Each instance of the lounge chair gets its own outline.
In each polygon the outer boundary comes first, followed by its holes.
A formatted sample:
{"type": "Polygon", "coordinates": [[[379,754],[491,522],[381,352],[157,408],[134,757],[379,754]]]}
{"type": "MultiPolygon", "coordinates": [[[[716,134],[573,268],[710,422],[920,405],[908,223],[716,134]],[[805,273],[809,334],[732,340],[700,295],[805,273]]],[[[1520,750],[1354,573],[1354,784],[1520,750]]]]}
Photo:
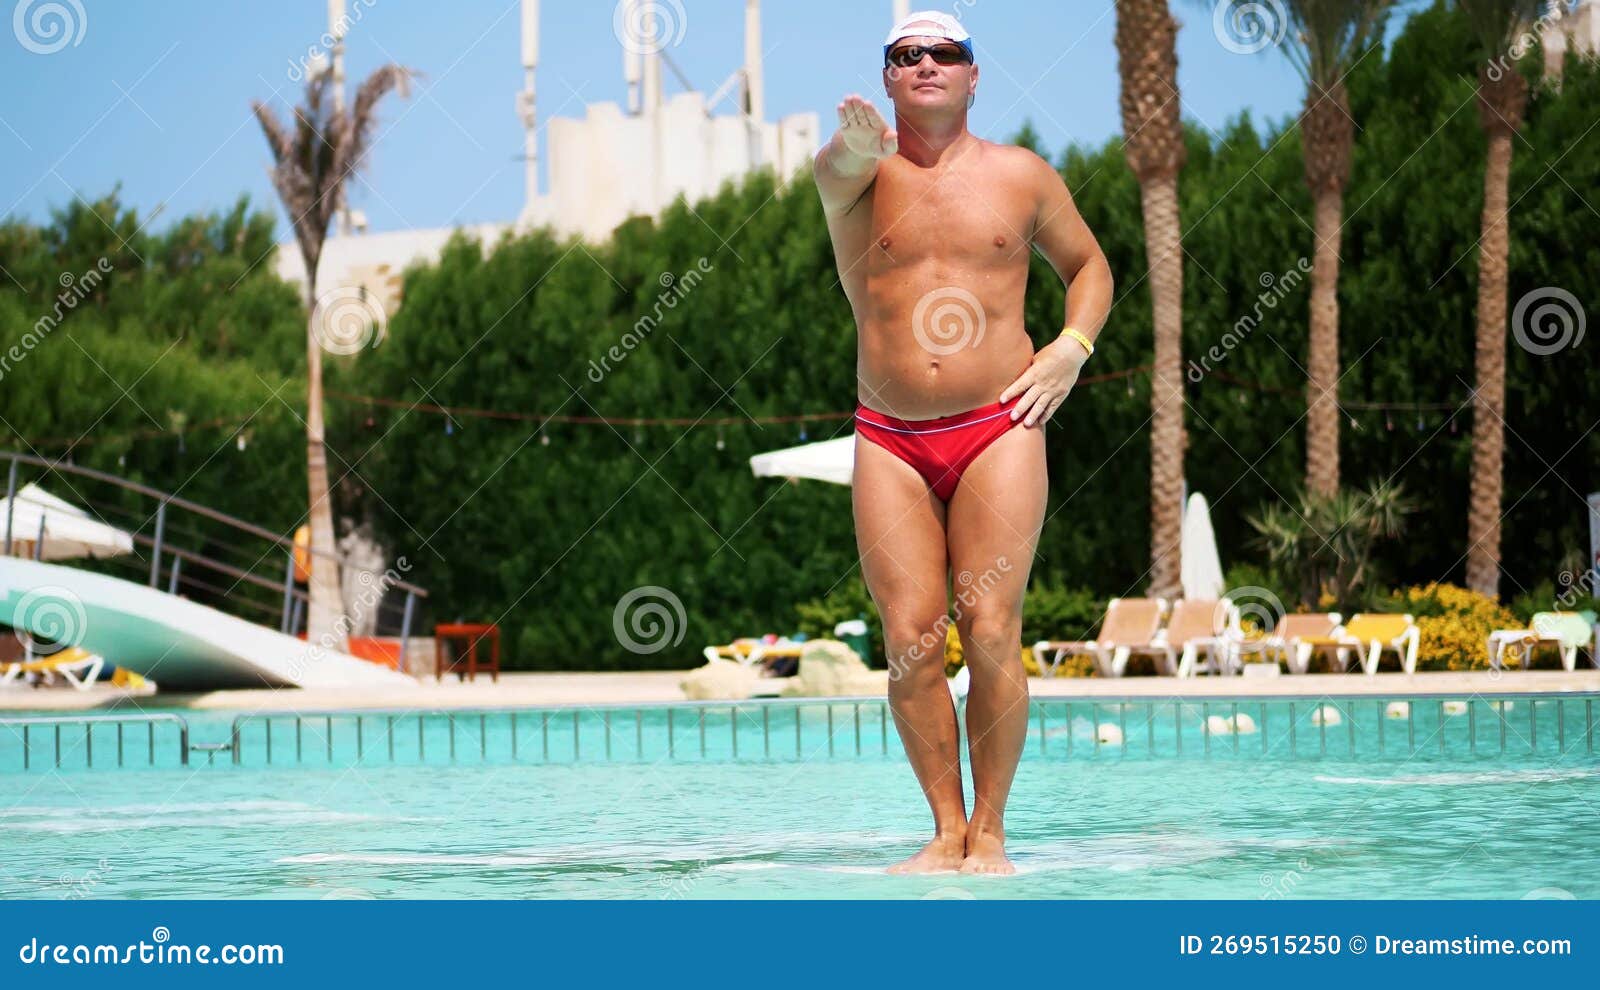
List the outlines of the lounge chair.
{"type": "Polygon", "coordinates": [[[1592,648],[1595,640],[1594,628],[1584,615],[1574,612],[1550,611],[1535,613],[1528,629],[1503,629],[1492,632],[1488,638],[1488,650],[1491,669],[1501,670],[1506,647],[1512,645],[1519,646],[1524,667],[1528,666],[1535,648],[1544,644],[1558,647],[1564,670],[1575,671],[1578,648],[1592,648]]]}
{"type": "Polygon", "coordinates": [[[105,663],[104,658],[77,647],[70,647],[48,656],[32,660],[7,662],[0,665],[0,686],[6,686],[29,674],[38,674],[45,683],[53,683],[56,674],[60,675],[78,690],[88,690],[101,672],[105,663]]]}
{"type": "Polygon", "coordinates": [[[1420,634],[1411,614],[1358,613],[1327,637],[1305,637],[1303,641],[1317,648],[1330,648],[1334,650],[1344,670],[1349,670],[1349,652],[1355,651],[1366,674],[1375,675],[1382,654],[1386,649],[1395,652],[1405,673],[1414,674],[1420,634]]]}
{"type": "MultiPolygon", "coordinates": [[[[1034,644],[1034,655],[1040,661],[1042,677],[1051,677],[1062,662],[1070,656],[1092,655],[1102,676],[1122,676],[1129,658],[1141,647],[1147,652],[1161,630],[1161,624],[1167,610],[1167,601],[1159,598],[1115,598],[1110,601],[1097,638],[1084,641],[1039,641],[1034,644]],[[1044,662],[1046,655],[1051,657],[1047,667],[1044,662]]],[[[1175,663],[1170,672],[1177,673],[1175,663]]]]}
{"type": "Polygon", "coordinates": [[[1150,647],[1150,652],[1161,651],[1168,667],[1175,665],[1178,676],[1195,676],[1198,672],[1200,656],[1204,650],[1204,668],[1219,675],[1234,672],[1229,644],[1241,640],[1243,635],[1239,610],[1225,595],[1221,600],[1181,599],[1174,604],[1171,617],[1150,647]]]}
{"type": "Polygon", "coordinates": [[[706,646],[702,653],[708,662],[720,659],[736,661],[747,667],[758,666],[773,659],[791,659],[798,661],[807,643],[788,640],[780,640],[774,644],[755,638],[740,638],[730,644],[722,646],[706,646]]]}
{"type": "Polygon", "coordinates": [[[1340,626],[1340,614],[1331,613],[1292,613],[1281,616],[1272,632],[1258,642],[1238,645],[1237,652],[1241,654],[1249,649],[1273,660],[1284,660],[1291,673],[1306,673],[1318,642],[1325,642],[1331,639],[1340,626]]]}

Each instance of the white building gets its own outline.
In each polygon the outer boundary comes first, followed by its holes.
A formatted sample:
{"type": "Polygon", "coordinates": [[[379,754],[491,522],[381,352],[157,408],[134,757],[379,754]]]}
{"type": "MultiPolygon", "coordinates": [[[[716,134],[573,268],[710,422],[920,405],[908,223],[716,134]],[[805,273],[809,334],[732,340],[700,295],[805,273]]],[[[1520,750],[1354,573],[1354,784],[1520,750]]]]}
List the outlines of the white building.
{"type": "MultiPolygon", "coordinates": [[[[622,39],[624,77],[628,87],[628,107],[609,102],[589,105],[583,118],[552,118],[547,124],[549,191],[541,194],[538,181],[539,144],[535,86],[539,51],[539,0],[522,0],[522,59],[525,87],[518,93],[517,109],[525,129],[525,206],[515,222],[461,228],[488,247],[505,234],[549,226],[558,236],[578,236],[590,242],[602,242],[626,218],[640,215],[656,217],[681,196],[692,202],[715,194],[724,182],[770,167],[781,181],[808,162],[821,144],[816,113],[791,114],[771,123],[765,117],[759,0],[745,0],[744,63],[710,98],[695,90],[665,96],[661,80],[666,41],[649,36],[622,39]],[[735,112],[716,115],[716,106],[731,92],[738,98],[735,112]]],[[[319,288],[362,287],[392,312],[399,305],[400,275],[410,263],[435,261],[456,228],[423,229],[379,234],[362,233],[360,215],[354,212],[325,243],[318,279],[319,288]]],[[[286,240],[276,254],[279,277],[304,284],[304,266],[294,240],[286,240]]],[[[330,0],[335,80],[342,77],[343,0],[330,0]]],[[[645,0],[618,0],[618,23],[655,25],[650,17],[637,17],[645,0]]]]}
{"type": "Polygon", "coordinates": [[[1541,23],[1541,31],[1545,54],[1545,74],[1547,78],[1559,77],[1568,49],[1593,57],[1600,53],[1600,4],[1593,0],[1578,0],[1570,6],[1564,1],[1551,5],[1549,14],[1541,23]]]}

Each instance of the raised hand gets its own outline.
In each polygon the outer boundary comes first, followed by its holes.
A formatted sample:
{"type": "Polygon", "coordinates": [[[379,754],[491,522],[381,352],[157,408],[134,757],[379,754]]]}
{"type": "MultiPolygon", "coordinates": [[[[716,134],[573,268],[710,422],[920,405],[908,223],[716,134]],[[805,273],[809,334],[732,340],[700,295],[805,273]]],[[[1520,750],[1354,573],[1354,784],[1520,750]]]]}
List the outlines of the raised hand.
{"type": "Polygon", "coordinates": [[[839,133],[848,151],[859,156],[876,160],[895,154],[898,148],[897,132],[888,125],[881,113],[867,100],[852,93],[838,105],[839,133]]]}

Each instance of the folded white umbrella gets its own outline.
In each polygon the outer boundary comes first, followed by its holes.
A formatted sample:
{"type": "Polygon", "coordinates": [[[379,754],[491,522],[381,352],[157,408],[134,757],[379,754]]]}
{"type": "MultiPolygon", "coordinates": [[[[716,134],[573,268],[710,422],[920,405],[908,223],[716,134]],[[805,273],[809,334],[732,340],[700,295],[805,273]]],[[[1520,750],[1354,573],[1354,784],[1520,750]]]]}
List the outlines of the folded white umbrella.
{"type": "Polygon", "coordinates": [[[1181,582],[1185,599],[1218,600],[1225,590],[1223,573],[1207,502],[1203,495],[1195,493],[1189,497],[1183,516],[1181,534],[1181,582]]]}
{"type": "Polygon", "coordinates": [[[13,554],[32,557],[43,525],[43,560],[54,560],[93,557],[100,558],[133,553],[133,539],[128,533],[89,517],[85,511],[30,483],[23,486],[10,500],[0,499],[0,540],[2,540],[7,518],[11,518],[13,554]]]}
{"type": "Polygon", "coordinates": [[[755,475],[791,478],[807,478],[850,486],[852,479],[856,439],[854,433],[834,439],[787,448],[753,456],[749,461],[755,475]]]}

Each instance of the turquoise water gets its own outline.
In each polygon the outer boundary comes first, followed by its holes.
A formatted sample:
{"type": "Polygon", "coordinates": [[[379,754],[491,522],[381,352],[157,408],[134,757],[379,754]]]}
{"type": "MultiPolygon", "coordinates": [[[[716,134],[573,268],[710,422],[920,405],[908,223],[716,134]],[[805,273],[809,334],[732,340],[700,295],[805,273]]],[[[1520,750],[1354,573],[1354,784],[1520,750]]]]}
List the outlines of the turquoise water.
{"type": "MultiPolygon", "coordinates": [[[[670,741],[663,710],[615,711],[580,714],[575,744],[570,714],[520,713],[515,737],[507,713],[427,718],[365,716],[357,744],[354,721],[303,720],[297,754],[292,719],[275,724],[271,765],[259,722],[241,727],[240,760],[194,752],[192,766],[161,765],[173,748],[157,735],[157,769],[133,769],[133,734],[124,740],[124,769],[71,769],[82,751],[69,730],[60,771],[53,770],[54,731],[35,729],[30,772],[0,762],[0,894],[9,897],[289,897],[919,898],[1600,897],[1600,851],[1590,839],[1600,791],[1592,706],[1580,698],[1496,711],[1483,702],[1456,715],[1427,700],[1385,719],[1384,703],[1339,704],[1339,724],[1316,724],[1313,705],[1240,704],[1258,731],[1238,736],[1204,734],[1204,713],[1231,717],[1232,705],[1047,706],[1038,711],[1008,813],[1015,878],[895,877],[881,871],[925,840],[926,808],[878,705],[834,705],[831,736],[824,705],[801,709],[797,745],[795,707],[677,709],[670,741]]],[[[194,744],[227,740],[230,719],[189,717],[194,744]]],[[[17,757],[14,733],[0,731],[0,761],[17,757]]],[[[114,752],[107,736],[95,738],[95,767],[114,752]]]]}

